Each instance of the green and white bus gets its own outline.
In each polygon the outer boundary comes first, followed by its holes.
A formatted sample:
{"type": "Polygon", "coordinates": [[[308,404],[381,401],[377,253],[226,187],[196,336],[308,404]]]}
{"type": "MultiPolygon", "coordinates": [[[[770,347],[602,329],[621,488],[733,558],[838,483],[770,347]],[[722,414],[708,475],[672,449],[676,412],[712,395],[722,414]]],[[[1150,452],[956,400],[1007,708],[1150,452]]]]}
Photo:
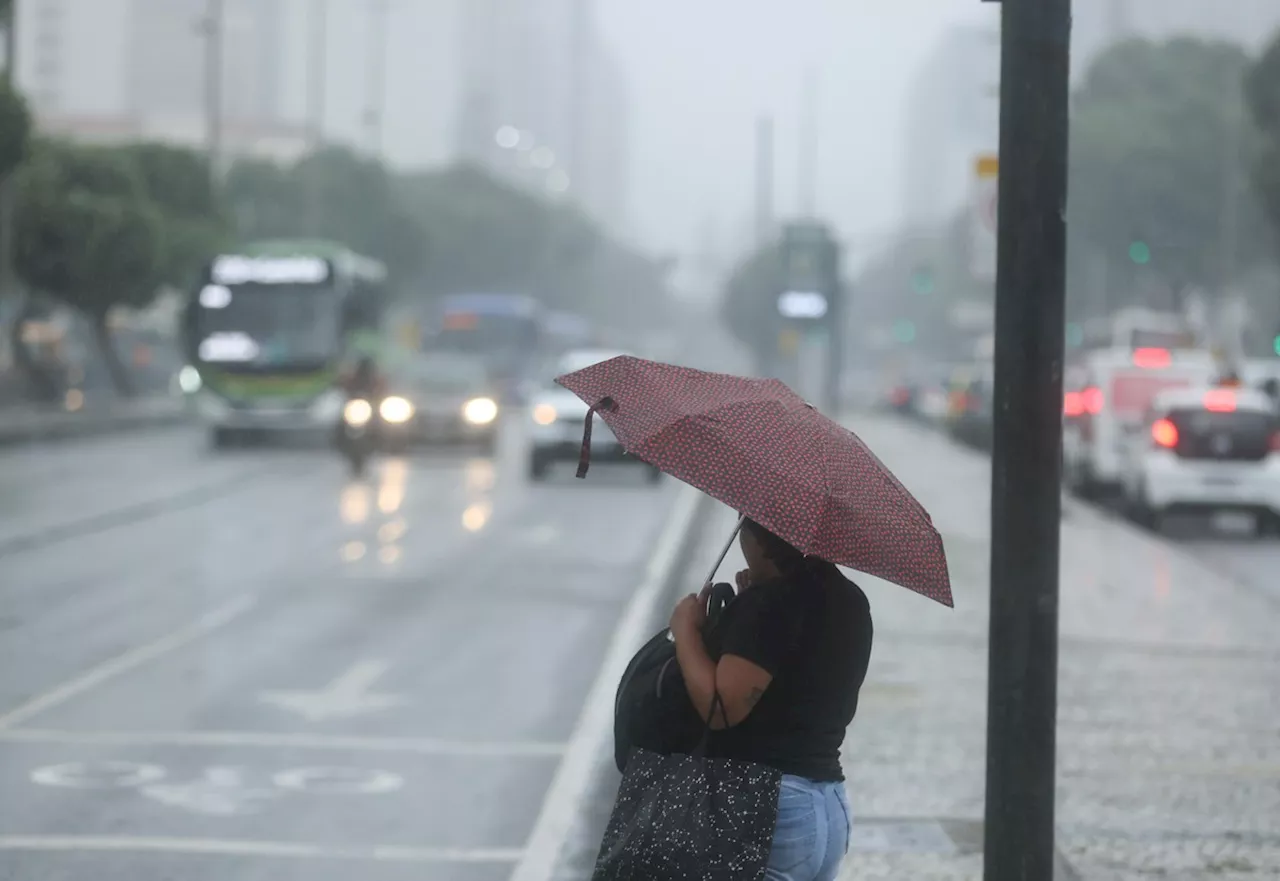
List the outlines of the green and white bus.
{"type": "Polygon", "coordinates": [[[184,340],[188,361],[179,380],[201,421],[208,426],[213,444],[219,447],[246,437],[280,433],[316,434],[334,431],[345,400],[338,386],[341,371],[360,353],[380,358],[388,345],[382,321],[387,302],[385,266],[336,243],[306,240],[257,242],[209,261],[184,313],[184,340]]]}

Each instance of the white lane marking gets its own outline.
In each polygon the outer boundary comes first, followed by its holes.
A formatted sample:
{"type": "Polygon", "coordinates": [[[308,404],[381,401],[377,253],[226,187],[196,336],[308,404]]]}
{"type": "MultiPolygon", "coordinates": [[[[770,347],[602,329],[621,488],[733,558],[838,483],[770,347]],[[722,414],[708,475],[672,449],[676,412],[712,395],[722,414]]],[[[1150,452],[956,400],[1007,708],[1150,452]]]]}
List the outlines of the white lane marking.
{"type": "Polygon", "coordinates": [[[147,785],[139,789],[140,795],[165,805],[208,816],[234,816],[259,812],[261,802],[284,796],[279,790],[260,787],[245,787],[240,769],[227,767],[212,767],[205,770],[203,776],[184,783],[164,782],[147,785]]]}
{"type": "Polygon", "coordinates": [[[203,615],[192,624],[168,634],[150,643],[131,649],[36,697],[0,716],[0,729],[11,728],[52,709],[146,663],[178,649],[225,626],[257,605],[256,597],[248,594],[203,615]]]}
{"type": "Polygon", "coordinates": [[[327,794],[384,794],[400,790],[404,785],[403,778],[389,771],[339,767],[313,767],[293,769],[276,773],[272,778],[274,784],[283,789],[305,792],[327,794]]]}
{"type": "Polygon", "coordinates": [[[598,758],[608,746],[617,684],[634,652],[650,634],[646,630],[684,542],[703,494],[691,487],[683,487],[652,555],[643,580],[632,596],[615,631],[608,651],[569,740],[565,755],[549,787],[522,856],[511,876],[511,881],[551,881],[561,849],[584,802],[598,758]]]}
{"type": "Polygon", "coordinates": [[[387,846],[346,847],[283,841],[127,836],[56,835],[0,835],[0,851],[131,853],[145,852],[196,855],[388,862],[427,863],[509,863],[520,859],[521,850],[512,848],[474,848],[470,849],[387,846]]]}
{"type": "Polygon", "coordinates": [[[389,670],[390,664],[380,660],[366,660],[355,663],[321,690],[266,691],[259,695],[259,701],[296,713],[313,722],[341,719],[377,712],[408,703],[402,695],[373,693],[369,689],[389,670]]]}
{"type": "Polygon", "coordinates": [[[563,755],[567,746],[562,743],[534,741],[497,742],[445,740],[441,739],[231,731],[83,731],[48,729],[14,729],[0,732],[0,742],[64,745],[121,746],[200,746],[237,748],[335,750],[355,752],[400,753],[433,756],[515,758],[545,758],[563,755]]]}
{"type": "Polygon", "coordinates": [[[38,768],[31,772],[31,781],[41,785],[80,789],[107,789],[135,787],[163,780],[167,772],[162,766],[121,761],[104,761],[100,762],[74,762],[38,768]]]}

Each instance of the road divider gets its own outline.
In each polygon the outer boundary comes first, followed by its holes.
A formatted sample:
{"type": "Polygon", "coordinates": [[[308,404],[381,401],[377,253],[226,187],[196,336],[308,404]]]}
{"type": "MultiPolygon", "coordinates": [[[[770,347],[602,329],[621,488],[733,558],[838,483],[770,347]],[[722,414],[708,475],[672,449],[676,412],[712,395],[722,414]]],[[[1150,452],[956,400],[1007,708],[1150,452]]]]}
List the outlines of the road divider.
{"type": "Polygon", "coordinates": [[[65,407],[39,406],[16,406],[0,408],[0,446],[70,439],[178,424],[188,420],[188,411],[181,397],[164,396],[116,402],[70,410],[65,407]]]}

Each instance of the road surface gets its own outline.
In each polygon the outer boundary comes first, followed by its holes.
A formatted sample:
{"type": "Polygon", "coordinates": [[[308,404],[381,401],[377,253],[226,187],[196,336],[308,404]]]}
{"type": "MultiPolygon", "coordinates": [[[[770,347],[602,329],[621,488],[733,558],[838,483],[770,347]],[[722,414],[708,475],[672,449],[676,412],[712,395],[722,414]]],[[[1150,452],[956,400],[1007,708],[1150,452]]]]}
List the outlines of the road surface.
{"type": "Polygon", "coordinates": [[[195,431],[174,429],[0,452],[0,826],[0,880],[155,879],[266,881],[329,879],[491,881],[508,878],[521,854],[614,629],[676,497],[674,481],[650,488],[638,473],[597,465],[584,483],[567,471],[538,486],[525,482],[520,433],[508,431],[495,458],[437,452],[381,461],[365,481],[351,481],[338,457],[324,450],[264,449],[211,453],[195,431]]]}

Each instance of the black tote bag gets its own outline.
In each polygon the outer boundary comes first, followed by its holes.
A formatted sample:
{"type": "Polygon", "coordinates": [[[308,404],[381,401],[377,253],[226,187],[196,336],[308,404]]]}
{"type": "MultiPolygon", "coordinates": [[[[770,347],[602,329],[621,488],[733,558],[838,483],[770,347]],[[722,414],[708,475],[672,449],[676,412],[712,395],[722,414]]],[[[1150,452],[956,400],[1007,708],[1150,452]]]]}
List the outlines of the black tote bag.
{"type": "MultiPolygon", "coordinates": [[[[757,881],[764,878],[776,823],[782,773],[762,765],[730,759],[707,758],[705,754],[710,728],[709,724],[697,749],[690,755],[664,755],[637,748],[631,753],[597,859],[592,881],[757,881]]],[[[718,694],[711,715],[721,704],[718,694]]]]}

